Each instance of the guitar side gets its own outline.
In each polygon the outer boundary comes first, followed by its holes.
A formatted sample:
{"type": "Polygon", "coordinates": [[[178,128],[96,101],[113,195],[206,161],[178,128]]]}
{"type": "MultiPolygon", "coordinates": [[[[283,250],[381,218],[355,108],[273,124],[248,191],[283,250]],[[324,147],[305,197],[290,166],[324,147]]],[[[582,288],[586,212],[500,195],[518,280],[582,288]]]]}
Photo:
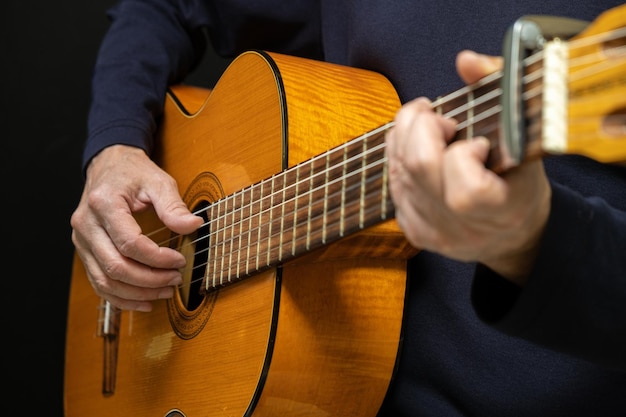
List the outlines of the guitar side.
{"type": "MultiPolygon", "coordinates": [[[[225,416],[314,415],[375,416],[393,373],[400,339],[406,277],[406,259],[413,253],[392,219],[206,296],[197,307],[188,308],[179,292],[174,300],[156,302],[152,313],[123,312],[119,329],[115,389],[113,395],[103,396],[103,340],[96,335],[99,300],[90,287],[80,260],[76,256],[71,286],[66,354],[65,407],[67,416],[130,414],[152,416],[225,416]]],[[[400,103],[386,79],[373,73],[274,54],[250,52],[236,58],[197,113],[185,112],[185,90],[174,91],[168,98],[154,160],[177,180],[180,191],[191,208],[201,202],[211,203],[370,130],[392,119],[400,103]]],[[[159,224],[148,217],[139,222],[146,231],[159,224]]]]}

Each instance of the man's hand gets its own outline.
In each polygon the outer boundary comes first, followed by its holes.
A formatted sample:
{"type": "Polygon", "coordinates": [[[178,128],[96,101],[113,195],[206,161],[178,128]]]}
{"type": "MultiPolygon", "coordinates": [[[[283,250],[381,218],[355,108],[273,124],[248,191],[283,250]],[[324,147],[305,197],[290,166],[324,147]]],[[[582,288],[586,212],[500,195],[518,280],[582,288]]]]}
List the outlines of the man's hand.
{"type": "MultiPolygon", "coordinates": [[[[476,138],[451,142],[456,131],[456,122],[434,113],[428,100],[419,98],[403,106],[396,116],[394,128],[388,133],[387,142],[389,159],[391,195],[396,209],[396,217],[407,238],[415,247],[432,251],[457,260],[481,262],[506,278],[523,285],[534,260],[540,239],[549,214],[551,190],[541,161],[530,161],[499,176],[485,167],[490,145],[486,138],[476,138]]],[[[457,70],[465,82],[469,84],[501,68],[501,59],[464,51],[457,57],[457,70]]]]}
{"type": "Polygon", "coordinates": [[[130,310],[151,311],[151,300],[172,298],[174,287],[182,282],[179,270],[186,264],[182,254],[170,248],[160,247],[143,233],[132,214],[153,207],[163,224],[175,233],[190,234],[202,225],[202,218],[191,214],[180,196],[174,179],[156,165],[141,149],[122,145],[116,145],[105,149],[92,160],[88,168],[86,182],[81,199],[71,218],[72,238],[78,254],[83,262],[90,281],[96,293],[117,307],[130,310]]]}

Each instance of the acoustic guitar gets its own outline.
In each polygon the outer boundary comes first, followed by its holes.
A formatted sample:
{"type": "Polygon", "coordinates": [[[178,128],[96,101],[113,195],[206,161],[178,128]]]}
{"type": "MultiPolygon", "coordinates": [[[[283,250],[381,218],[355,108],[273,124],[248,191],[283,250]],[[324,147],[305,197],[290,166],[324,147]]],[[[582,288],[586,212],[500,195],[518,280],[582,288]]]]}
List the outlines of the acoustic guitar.
{"type": "MultiPolygon", "coordinates": [[[[117,310],[94,294],[78,256],[73,265],[67,329],[64,396],[66,417],[125,415],[138,416],[374,416],[382,402],[394,371],[401,343],[407,259],[418,251],[407,243],[396,224],[388,187],[384,136],[401,104],[390,82],[378,73],[262,51],[249,51],[234,59],[212,91],[182,85],[170,88],[153,159],[176,179],[181,195],[192,210],[205,218],[205,224],[191,236],[178,236],[166,230],[151,211],[136,216],[145,233],[161,245],[179,249],[189,261],[173,299],[156,302],[150,314],[117,310]]],[[[525,133],[520,161],[554,154],[579,153],[606,163],[626,162],[626,5],[606,12],[571,39],[549,39],[556,48],[556,65],[549,45],[522,59],[522,89],[518,99],[523,104],[525,133]]],[[[510,168],[512,151],[502,140],[502,113],[512,109],[502,100],[504,71],[434,101],[434,109],[459,121],[458,138],[486,135],[494,145],[488,165],[496,171],[510,168]]]]}

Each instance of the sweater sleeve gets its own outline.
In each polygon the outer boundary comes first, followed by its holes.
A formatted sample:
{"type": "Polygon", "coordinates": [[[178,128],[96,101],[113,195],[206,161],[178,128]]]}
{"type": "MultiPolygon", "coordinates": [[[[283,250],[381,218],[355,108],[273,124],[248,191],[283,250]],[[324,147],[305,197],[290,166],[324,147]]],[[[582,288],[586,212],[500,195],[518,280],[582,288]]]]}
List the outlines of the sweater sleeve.
{"type": "Polygon", "coordinates": [[[114,144],[124,144],[142,148],[150,155],[153,145],[153,139],[163,107],[167,86],[182,81],[201,60],[206,44],[206,32],[214,48],[220,55],[232,57],[246,49],[264,49],[321,59],[319,4],[314,0],[267,1],[249,0],[225,0],[218,2],[203,0],[122,0],[108,12],[111,24],[101,44],[92,80],[92,99],[88,121],[88,136],[83,155],[83,169],[100,150],[114,144]]]}
{"type": "Polygon", "coordinates": [[[161,113],[166,90],[169,85],[182,80],[200,59],[206,45],[201,27],[208,23],[198,17],[208,15],[200,2],[169,0],[126,0],[119,3],[107,13],[112,23],[101,44],[92,79],[92,99],[88,121],[88,135],[83,155],[83,168],[101,149],[114,144],[125,144],[142,148],[150,154],[157,120],[161,113]]]}
{"type": "Polygon", "coordinates": [[[611,206],[603,199],[583,196],[561,185],[553,183],[552,207],[539,255],[524,290],[515,286],[481,265],[477,267],[472,296],[477,313],[482,319],[508,334],[518,337],[613,368],[626,369],[626,213],[611,206]]]}

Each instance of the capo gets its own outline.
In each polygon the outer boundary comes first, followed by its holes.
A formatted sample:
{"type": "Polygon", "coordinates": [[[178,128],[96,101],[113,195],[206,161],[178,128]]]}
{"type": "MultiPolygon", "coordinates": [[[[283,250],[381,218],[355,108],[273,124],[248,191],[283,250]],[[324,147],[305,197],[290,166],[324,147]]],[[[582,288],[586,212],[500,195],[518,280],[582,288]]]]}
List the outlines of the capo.
{"type": "Polygon", "coordinates": [[[589,24],[581,20],[552,16],[529,15],[519,19],[510,27],[505,36],[503,46],[504,67],[501,81],[502,93],[501,103],[502,105],[501,132],[503,156],[503,160],[512,166],[519,164],[523,158],[526,147],[526,134],[527,126],[523,96],[524,80],[524,60],[531,55],[545,48],[548,41],[556,39],[567,39],[577,34],[589,24]]]}

